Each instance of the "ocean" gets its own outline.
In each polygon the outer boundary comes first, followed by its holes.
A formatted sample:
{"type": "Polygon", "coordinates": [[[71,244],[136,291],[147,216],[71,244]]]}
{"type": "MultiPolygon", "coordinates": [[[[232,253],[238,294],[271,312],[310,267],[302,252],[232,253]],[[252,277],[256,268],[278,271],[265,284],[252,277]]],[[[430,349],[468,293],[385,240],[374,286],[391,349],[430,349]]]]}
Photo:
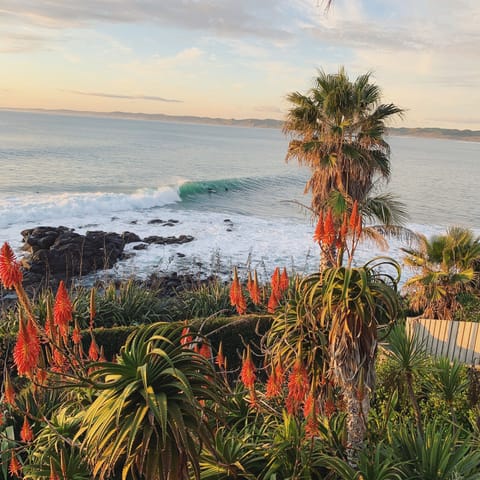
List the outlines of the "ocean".
{"type": "MultiPolygon", "coordinates": [[[[7,240],[21,256],[21,230],[41,225],[67,226],[82,234],[88,230],[137,233],[142,238],[151,235],[171,236],[192,235],[196,240],[182,245],[150,245],[146,250],[134,251],[132,243],[126,246],[127,258],[102,275],[144,278],[152,273],[218,273],[227,277],[234,265],[241,269],[256,268],[263,277],[268,277],[276,266],[286,266],[290,272],[308,273],[318,268],[319,247],[312,240],[314,227],[308,214],[298,203],[309,204],[309,198],[302,193],[310,172],[294,163],[284,163],[288,140],[279,130],[65,115],[0,110],[0,244],[7,240]],[[172,227],[150,222],[156,219],[179,221],[172,227]]],[[[471,228],[480,235],[480,143],[408,137],[387,137],[392,151],[392,180],[382,191],[391,192],[406,205],[409,216],[408,228],[428,236],[445,231],[448,226],[459,225],[471,228]]],[[[371,244],[362,244],[357,261],[361,263],[377,255],[389,255],[401,261],[402,240],[392,239],[386,252],[371,244]]]]}

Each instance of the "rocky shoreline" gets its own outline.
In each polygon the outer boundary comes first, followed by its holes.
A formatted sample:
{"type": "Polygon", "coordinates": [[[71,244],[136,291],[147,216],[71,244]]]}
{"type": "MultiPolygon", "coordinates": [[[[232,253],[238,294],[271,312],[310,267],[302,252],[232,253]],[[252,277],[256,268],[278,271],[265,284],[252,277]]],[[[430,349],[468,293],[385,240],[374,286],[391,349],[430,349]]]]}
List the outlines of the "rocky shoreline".
{"type": "MultiPolygon", "coordinates": [[[[189,235],[169,236],[152,235],[142,239],[135,233],[128,231],[120,233],[100,231],[88,231],[83,235],[75,232],[73,228],[62,226],[39,226],[21,231],[24,255],[20,260],[24,273],[24,285],[28,290],[35,292],[47,287],[55,287],[62,280],[68,284],[79,278],[112,268],[117,262],[135,254],[134,252],[125,253],[124,249],[127,244],[135,243],[132,250],[143,250],[153,244],[160,245],[179,245],[194,241],[194,237],[189,235]]],[[[179,222],[171,219],[166,221],[156,219],[149,222],[159,224],[163,226],[172,226],[179,222]]],[[[173,273],[168,276],[175,285],[186,280],[181,276],[173,273]]],[[[153,281],[158,283],[159,280],[157,276],[153,281]]]]}

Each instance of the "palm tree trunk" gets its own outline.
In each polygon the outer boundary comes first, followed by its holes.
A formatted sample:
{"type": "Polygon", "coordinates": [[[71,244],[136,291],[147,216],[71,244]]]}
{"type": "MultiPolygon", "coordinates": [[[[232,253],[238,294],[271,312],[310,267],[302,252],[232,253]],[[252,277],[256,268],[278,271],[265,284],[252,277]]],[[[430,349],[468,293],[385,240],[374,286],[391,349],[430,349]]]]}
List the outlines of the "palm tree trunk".
{"type": "Polygon", "coordinates": [[[369,405],[369,395],[366,391],[363,399],[358,398],[358,391],[357,386],[352,382],[350,382],[343,387],[343,395],[346,402],[347,414],[347,448],[346,453],[348,462],[352,468],[356,468],[358,455],[362,448],[366,432],[366,420],[368,415],[369,405]]]}

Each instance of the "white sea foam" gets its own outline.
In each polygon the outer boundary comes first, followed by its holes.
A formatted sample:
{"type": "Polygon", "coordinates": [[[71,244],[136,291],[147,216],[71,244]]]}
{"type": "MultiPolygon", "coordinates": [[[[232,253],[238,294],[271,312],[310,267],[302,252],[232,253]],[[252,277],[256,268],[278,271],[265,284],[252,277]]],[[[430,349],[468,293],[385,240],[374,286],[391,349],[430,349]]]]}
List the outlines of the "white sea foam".
{"type": "Polygon", "coordinates": [[[107,193],[103,192],[89,193],[65,193],[54,195],[41,194],[18,197],[8,197],[0,198],[0,228],[4,229],[17,224],[30,224],[34,223],[41,224],[50,221],[57,223],[59,219],[68,218],[91,218],[96,215],[106,214],[110,216],[119,212],[147,209],[162,206],[180,201],[177,187],[161,187],[157,189],[141,189],[130,194],[122,193],[107,193]]]}

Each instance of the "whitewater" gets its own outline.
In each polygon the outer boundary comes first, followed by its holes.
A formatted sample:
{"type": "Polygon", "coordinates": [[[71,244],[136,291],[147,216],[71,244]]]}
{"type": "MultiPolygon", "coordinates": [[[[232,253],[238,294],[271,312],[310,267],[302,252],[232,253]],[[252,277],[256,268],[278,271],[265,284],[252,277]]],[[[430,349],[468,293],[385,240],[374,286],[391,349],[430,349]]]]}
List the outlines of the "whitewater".
{"type": "MultiPolygon", "coordinates": [[[[318,247],[312,240],[313,227],[308,214],[298,203],[309,204],[309,197],[302,194],[309,170],[284,162],[288,141],[279,130],[183,124],[5,111],[0,112],[0,242],[8,241],[21,256],[21,230],[41,225],[67,226],[82,234],[91,229],[116,232],[131,231],[142,237],[153,235],[169,236],[192,235],[196,240],[184,245],[150,245],[146,250],[134,251],[134,243],[126,246],[127,258],[102,275],[144,278],[152,273],[160,274],[169,272],[228,275],[235,264],[242,269],[255,268],[266,278],[277,265],[287,267],[290,272],[308,273],[318,267],[318,247]],[[158,219],[179,221],[170,227],[151,222],[158,219]]],[[[463,225],[480,234],[480,190],[477,185],[480,171],[480,144],[445,140],[389,137],[392,153],[392,180],[386,188],[405,204],[410,217],[407,227],[427,235],[443,232],[449,225],[463,225]]],[[[401,240],[390,240],[390,250],[383,252],[373,245],[363,244],[358,257],[359,264],[379,254],[388,254],[401,261],[401,240]]]]}

